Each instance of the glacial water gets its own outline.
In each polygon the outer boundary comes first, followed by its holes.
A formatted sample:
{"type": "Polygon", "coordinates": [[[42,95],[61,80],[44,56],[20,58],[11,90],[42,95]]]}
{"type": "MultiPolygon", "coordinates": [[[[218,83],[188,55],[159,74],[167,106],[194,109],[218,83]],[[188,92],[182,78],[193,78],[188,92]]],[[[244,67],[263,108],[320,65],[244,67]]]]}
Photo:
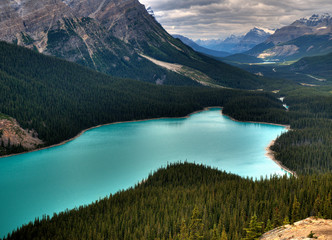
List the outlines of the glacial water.
{"type": "Polygon", "coordinates": [[[286,131],[285,127],[264,124],[236,122],[221,114],[220,109],[211,109],[180,119],[161,119],[108,125],[90,130],[74,140],[63,145],[43,150],[0,159],[0,238],[16,228],[45,214],[49,215],[82,205],[87,204],[123,189],[129,188],[148,176],[148,174],[169,163],[184,161],[200,163],[241,175],[257,178],[274,174],[286,174],[283,170],[265,155],[267,145],[279,135],[286,131]]]}

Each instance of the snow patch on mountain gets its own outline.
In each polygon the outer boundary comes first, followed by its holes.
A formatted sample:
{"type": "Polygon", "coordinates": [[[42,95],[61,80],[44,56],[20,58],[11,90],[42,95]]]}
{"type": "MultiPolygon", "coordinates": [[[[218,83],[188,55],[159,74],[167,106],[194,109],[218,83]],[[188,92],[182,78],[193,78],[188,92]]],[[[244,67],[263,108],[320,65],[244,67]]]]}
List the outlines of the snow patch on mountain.
{"type": "Polygon", "coordinates": [[[329,13],[325,13],[320,15],[318,14],[313,14],[311,17],[307,18],[302,18],[299,20],[294,23],[300,23],[304,25],[313,27],[316,26],[323,24],[323,25],[327,25],[331,24],[332,19],[329,13]]]}
{"type": "Polygon", "coordinates": [[[262,27],[254,27],[257,29],[264,31],[266,33],[270,34],[271,35],[275,33],[275,29],[271,29],[262,27]]]}

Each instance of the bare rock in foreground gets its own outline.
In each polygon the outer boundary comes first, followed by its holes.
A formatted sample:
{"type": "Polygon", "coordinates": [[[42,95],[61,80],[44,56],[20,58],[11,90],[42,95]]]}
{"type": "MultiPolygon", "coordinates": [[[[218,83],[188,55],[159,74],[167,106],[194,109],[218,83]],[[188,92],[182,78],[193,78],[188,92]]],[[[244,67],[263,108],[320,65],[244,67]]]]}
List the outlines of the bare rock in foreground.
{"type": "Polygon", "coordinates": [[[313,239],[328,240],[332,240],[332,220],[321,219],[312,217],[305,219],[297,222],[292,225],[286,225],[272,230],[264,234],[260,239],[261,240],[294,240],[313,239]],[[309,235],[312,231],[314,237],[310,238],[309,235]]]}

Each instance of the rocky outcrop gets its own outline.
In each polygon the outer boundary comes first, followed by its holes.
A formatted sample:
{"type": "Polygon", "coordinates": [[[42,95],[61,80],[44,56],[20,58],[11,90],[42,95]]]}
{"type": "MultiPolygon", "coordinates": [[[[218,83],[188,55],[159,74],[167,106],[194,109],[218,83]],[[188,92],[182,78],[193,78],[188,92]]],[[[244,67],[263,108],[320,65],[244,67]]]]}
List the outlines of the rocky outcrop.
{"type": "Polygon", "coordinates": [[[2,118],[4,119],[0,119],[0,146],[4,147],[5,148],[16,147],[21,146],[23,149],[28,150],[32,150],[43,144],[43,141],[38,138],[38,133],[34,130],[24,130],[18,123],[15,119],[9,118],[2,118]]]}
{"type": "Polygon", "coordinates": [[[302,240],[306,239],[307,240],[311,239],[332,240],[332,220],[319,219],[317,218],[311,217],[304,220],[296,222],[292,225],[287,225],[277,228],[266,233],[259,239],[261,240],[302,240]]]}

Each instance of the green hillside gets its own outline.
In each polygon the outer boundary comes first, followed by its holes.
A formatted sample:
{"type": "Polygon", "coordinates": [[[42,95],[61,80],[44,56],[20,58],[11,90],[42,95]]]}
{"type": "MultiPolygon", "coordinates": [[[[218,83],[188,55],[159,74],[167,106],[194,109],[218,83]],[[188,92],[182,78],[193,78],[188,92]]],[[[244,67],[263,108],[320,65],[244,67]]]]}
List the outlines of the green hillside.
{"type": "Polygon", "coordinates": [[[288,67],[289,70],[304,74],[310,74],[314,76],[317,76],[318,80],[320,78],[324,78],[328,80],[332,80],[332,53],[327,54],[319,56],[303,58],[288,67]]]}

